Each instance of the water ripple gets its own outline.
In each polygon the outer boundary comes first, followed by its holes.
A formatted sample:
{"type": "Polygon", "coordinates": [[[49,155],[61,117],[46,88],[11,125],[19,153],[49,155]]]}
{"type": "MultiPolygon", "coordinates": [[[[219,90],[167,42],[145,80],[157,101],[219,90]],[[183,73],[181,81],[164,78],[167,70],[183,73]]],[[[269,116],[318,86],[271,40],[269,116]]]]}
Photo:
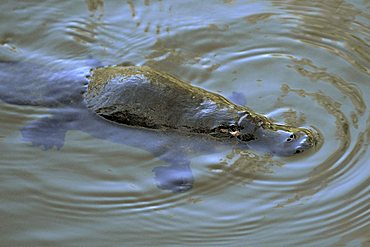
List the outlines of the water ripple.
{"type": "MultiPolygon", "coordinates": [[[[127,243],[138,246],[153,245],[186,246],[236,246],[253,245],[272,246],[277,244],[300,246],[339,246],[358,241],[359,245],[368,243],[370,191],[368,162],[370,138],[369,36],[368,17],[363,4],[337,0],[323,1],[289,1],[281,0],[245,2],[241,1],[216,1],[208,4],[198,1],[124,1],[115,3],[99,0],[91,0],[80,3],[63,3],[56,0],[43,4],[27,2],[0,17],[3,22],[8,19],[11,28],[0,26],[0,55],[8,60],[22,59],[34,64],[34,72],[43,62],[50,65],[40,77],[55,81],[68,76],[82,77],[92,59],[97,64],[117,64],[123,62],[148,65],[175,75],[186,81],[230,97],[236,94],[250,107],[283,123],[315,128],[321,135],[317,149],[302,156],[282,158],[239,148],[232,143],[222,143],[178,135],[168,139],[136,130],[121,128],[122,138],[152,142],[154,148],[147,150],[137,145],[121,144],[117,126],[104,125],[111,138],[98,139],[104,131],[102,125],[94,129],[92,120],[85,120],[83,129],[67,131],[64,148],[42,151],[23,140],[19,129],[31,122],[52,116],[49,108],[0,104],[1,194],[3,201],[0,212],[7,225],[3,232],[4,243],[23,245],[30,243],[42,245],[70,241],[87,245],[121,245],[127,243]],[[181,194],[157,188],[153,168],[168,166],[164,157],[176,147],[190,161],[194,182],[192,190],[181,194]],[[33,223],[32,230],[23,220],[33,223]]],[[[28,89],[29,85],[18,91],[15,85],[10,91],[19,92],[28,89]]],[[[3,7],[11,10],[12,2],[7,2],[3,7]]],[[[1,71],[10,78],[18,78],[5,71],[1,71]]]]}

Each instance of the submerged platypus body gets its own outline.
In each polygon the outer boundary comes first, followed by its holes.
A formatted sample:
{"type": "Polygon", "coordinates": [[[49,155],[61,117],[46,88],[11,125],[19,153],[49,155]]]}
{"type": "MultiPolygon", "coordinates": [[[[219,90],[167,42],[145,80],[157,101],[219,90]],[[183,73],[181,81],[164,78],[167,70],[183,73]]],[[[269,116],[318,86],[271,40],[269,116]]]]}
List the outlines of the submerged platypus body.
{"type": "Polygon", "coordinates": [[[210,92],[182,81],[173,76],[147,67],[129,66],[125,67],[119,66],[111,66],[98,68],[91,71],[90,80],[87,91],[84,96],[87,106],[99,115],[112,121],[123,124],[162,130],[172,129],[190,133],[205,134],[221,140],[236,139],[245,144],[257,146],[272,153],[282,156],[287,156],[302,152],[314,146],[314,134],[308,129],[276,124],[264,116],[256,113],[247,107],[235,104],[218,94],[210,92]]]}

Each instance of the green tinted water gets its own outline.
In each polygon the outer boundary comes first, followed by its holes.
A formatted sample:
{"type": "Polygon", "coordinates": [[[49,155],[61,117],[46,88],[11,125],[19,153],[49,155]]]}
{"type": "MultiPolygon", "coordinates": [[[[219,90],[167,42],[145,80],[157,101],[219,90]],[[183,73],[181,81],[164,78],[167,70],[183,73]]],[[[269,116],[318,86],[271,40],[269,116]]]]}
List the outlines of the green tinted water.
{"type": "MultiPolygon", "coordinates": [[[[55,74],[66,76],[66,82],[95,66],[128,62],[138,65],[148,65],[239,102],[280,122],[303,126],[313,126],[323,134],[324,142],[319,150],[308,155],[289,158],[271,157],[215,142],[169,133],[159,137],[143,130],[114,127],[82,117],[79,121],[81,128],[67,131],[63,148],[43,150],[25,139],[20,130],[26,126],[51,115],[49,106],[22,106],[0,102],[0,192],[1,246],[300,246],[366,246],[370,244],[369,144],[370,140],[369,5],[367,1],[149,1],[56,1],[10,1],[3,3],[0,18],[0,61],[19,61],[41,68],[34,73],[15,75],[6,70],[0,71],[2,78],[17,77],[12,84],[1,79],[1,95],[16,95],[19,99],[28,87],[21,83],[41,74],[50,79],[49,88],[59,87],[63,80],[55,74]],[[177,156],[189,160],[194,183],[190,192],[174,193],[159,188],[153,169],[166,166],[177,156]]],[[[36,95],[34,91],[24,95],[25,99],[36,95]]]]}

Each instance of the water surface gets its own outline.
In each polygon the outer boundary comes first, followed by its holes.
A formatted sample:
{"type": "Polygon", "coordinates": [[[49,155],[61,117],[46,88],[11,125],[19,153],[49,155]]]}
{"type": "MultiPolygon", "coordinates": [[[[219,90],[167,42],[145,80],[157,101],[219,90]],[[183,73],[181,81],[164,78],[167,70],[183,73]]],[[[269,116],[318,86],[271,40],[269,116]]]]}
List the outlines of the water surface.
{"type": "MultiPolygon", "coordinates": [[[[0,33],[0,61],[16,61],[27,67],[14,71],[1,69],[0,138],[0,192],[1,246],[311,246],[370,246],[370,217],[369,147],[370,139],[370,57],[369,2],[352,0],[306,1],[271,0],[267,1],[156,1],[152,0],[107,1],[99,0],[77,1],[18,1],[2,2],[0,33]],[[114,126],[81,116],[79,129],[67,131],[63,146],[48,149],[32,144],[20,131],[27,126],[52,115],[53,111],[71,110],[66,105],[34,104],[17,105],[6,103],[4,98],[45,100],[42,89],[65,88],[65,92],[79,90],[89,69],[95,66],[123,63],[150,66],[172,74],[193,84],[221,94],[283,123],[316,128],[323,136],[322,148],[309,154],[290,158],[273,157],[250,150],[241,150],[234,146],[173,133],[154,134],[145,130],[114,126]],[[180,194],[161,188],[152,169],[169,166],[176,158],[180,161],[189,160],[194,181],[192,189],[180,194]],[[14,84],[4,80],[15,77],[14,84]]],[[[60,91],[55,91],[51,98],[64,98],[60,91]]]]}

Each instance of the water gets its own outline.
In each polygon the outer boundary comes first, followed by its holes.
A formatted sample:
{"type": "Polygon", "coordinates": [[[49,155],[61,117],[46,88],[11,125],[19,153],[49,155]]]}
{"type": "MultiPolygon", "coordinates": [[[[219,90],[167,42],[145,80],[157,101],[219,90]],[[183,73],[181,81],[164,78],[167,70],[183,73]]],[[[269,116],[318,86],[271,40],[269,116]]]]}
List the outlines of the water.
{"type": "MultiPolygon", "coordinates": [[[[1,246],[303,246],[370,246],[370,171],[368,167],[370,135],[369,32],[369,1],[332,0],[328,1],[241,1],[235,0],[213,1],[105,1],[101,0],[79,1],[7,1],[2,4],[0,32],[0,61],[21,61],[22,66],[13,71],[1,69],[2,78],[15,78],[13,84],[2,82],[0,96],[24,101],[26,106],[0,102],[0,192],[1,246]],[[67,130],[63,147],[44,150],[22,136],[21,130],[47,117],[51,118],[53,112],[72,111],[66,106],[38,105],[36,101],[45,101],[45,91],[49,98],[63,98],[63,93],[78,90],[83,77],[92,66],[123,63],[150,66],[175,75],[193,84],[221,94],[249,107],[278,121],[303,126],[312,126],[322,133],[323,141],[320,149],[308,154],[291,158],[273,157],[196,137],[181,136],[175,133],[154,134],[145,130],[113,126],[98,120],[80,117],[78,130],[67,130]],[[180,160],[189,160],[194,181],[193,189],[178,194],[160,187],[152,169],[168,166],[176,157],[180,160]],[[36,91],[33,78],[44,78],[36,91]]],[[[53,137],[42,136],[41,141],[53,137]]]]}

